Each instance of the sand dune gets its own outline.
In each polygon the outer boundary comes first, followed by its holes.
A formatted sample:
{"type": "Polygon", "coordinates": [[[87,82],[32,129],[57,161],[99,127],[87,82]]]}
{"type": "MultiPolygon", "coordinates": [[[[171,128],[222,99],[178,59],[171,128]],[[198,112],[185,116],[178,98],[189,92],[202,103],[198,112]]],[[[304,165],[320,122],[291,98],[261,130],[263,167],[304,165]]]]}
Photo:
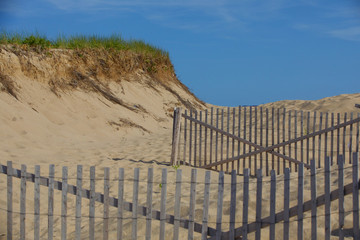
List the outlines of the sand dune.
{"type": "MultiPolygon", "coordinates": [[[[140,204],[146,204],[146,180],[147,168],[151,167],[155,169],[155,181],[161,182],[161,168],[168,168],[169,178],[175,180],[175,169],[168,165],[170,158],[172,126],[172,112],[174,107],[203,109],[207,107],[186,89],[177,79],[173,72],[152,75],[141,69],[134,69],[116,79],[107,79],[105,75],[95,75],[87,74],[85,63],[78,62],[77,68],[72,66],[77,63],[70,59],[73,53],[69,52],[54,51],[51,57],[45,57],[46,53],[24,52],[20,49],[3,46],[0,49],[0,107],[0,163],[6,165],[6,161],[13,161],[14,167],[20,169],[21,164],[27,164],[29,173],[34,171],[34,165],[41,165],[42,175],[48,175],[48,164],[56,164],[56,178],[61,178],[61,166],[69,166],[69,176],[75,176],[76,170],[75,165],[84,165],[84,178],[88,178],[90,166],[97,166],[97,178],[103,177],[103,167],[111,167],[111,176],[116,179],[118,168],[125,168],[126,176],[132,177],[134,168],[141,168],[140,204]],[[75,72],[83,74],[78,79],[71,73],[75,72]]],[[[360,94],[347,94],[314,101],[283,101],[262,105],[266,107],[284,108],[311,111],[333,111],[337,112],[354,111],[354,103],[360,103],[360,94]]],[[[3,196],[0,200],[0,206],[6,209],[6,175],[1,175],[0,180],[0,188],[3,196]]],[[[182,217],[187,215],[188,196],[190,184],[183,184],[183,200],[182,217]]],[[[197,221],[201,221],[201,213],[203,187],[198,187],[197,192],[198,197],[196,216],[197,221]]],[[[211,203],[210,221],[214,222],[216,217],[216,197],[211,203]]],[[[33,210],[33,202],[32,190],[28,190],[28,212],[33,210]]],[[[184,179],[190,180],[191,168],[182,165],[184,179]]],[[[47,189],[42,188],[41,193],[42,205],[47,206],[47,189]]],[[[216,194],[217,173],[212,174],[212,193],[216,194]]],[[[110,240],[116,237],[116,223],[110,226],[110,240]]],[[[42,218],[42,237],[46,236],[47,219],[42,218]]],[[[33,236],[31,219],[28,219],[27,230],[29,237],[33,236]]],[[[125,224],[127,240],[131,232],[131,221],[125,224]]],[[[198,169],[198,180],[203,182],[205,170],[198,169]]],[[[74,216],[74,198],[70,198],[72,202],[69,207],[69,214],[74,216]]],[[[145,232],[144,220],[141,220],[139,235],[143,236],[145,232]]],[[[111,186],[111,195],[116,196],[117,192],[116,181],[111,186]]],[[[131,202],[131,183],[124,197],[131,202]]],[[[230,201],[229,185],[227,184],[224,201],[230,201]]],[[[19,210],[18,191],[15,196],[14,209],[19,210]]],[[[168,195],[174,194],[175,184],[169,184],[168,195]]],[[[87,220],[83,220],[83,235],[86,240],[87,220]]],[[[101,221],[97,220],[96,229],[101,237],[101,221]]],[[[173,199],[168,199],[169,212],[173,211],[173,199]]],[[[101,205],[97,205],[96,215],[101,216],[102,212],[101,205]]],[[[99,192],[103,188],[102,181],[98,181],[96,187],[99,192]]],[[[59,239],[59,218],[57,218],[56,238],[59,239]]],[[[255,198],[253,194],[250,199],[250,206],[255,206],[255,198]]],[[[158,223],[154,223],[154,238],[158,232],[158,223]]],[[[255,215],[255,208],[250,210],[249,216],[253,219],[255,215]]],[[[60,196],[58,192],[56,197],[59,214],[60,196]]],[[[158,200],[160,191],[156,188],[154,198],[158,200]]],[[[351,226],[351,215],[346,220],[346,226],[351,226]]],[[[296,195],[296,181],[292,186],[292,193],[296,195]]],[[[75,230],[71,225],[68,232],[73,236],[75,230]]],[[[229,210],[224,208],[224,217],[228,218],[229,210]]],[[[351,172],[346,172],[347,180],[351,179],[351,172]]],[[[256,185],[252,184],[250,188],[254,194],[256,185]]],[[[1,212],[1,223],[7,214],[1,212]]],[[[6,232],[2,223],[0,235],[6,232]]],[[[40,212],[46,213],[48,207],[43,207],[40,212]]],[[[85,204],[83,210],[85,216],[88,211],[85,204]]],[[[187,237],[186,231],[181,231],[182,237],[187,237]]],[[[309,181],[306,187],[309,200],[309,181]]],[[[116,216],[116,210],[112,209],[111,215],[116,216]]],[[[310,226],[306,225],[304,230],[309,232],[310,226]]],[[[268,200],[270,196],[264,195],[264,201],[268,200]]],[[[172,231],[167,232],[167,237],[171,237],[172,231]]],[[[230,177],[226,175],[226,182],[230,182],[230,177]]],[[[278,209],[282,208],[282,203],[278,202],[278,209]]],[[[17,220],[14,229],[19,229],[17,220]]],[[[281,234],[281,225],[276,231],[281,234]]],[[[89,183],[85,182],[84,187],[88,188],[89,183]]],[[[296,225],[292,224],[291,229],[296,229],[296,225]]],[[[319,224],[323,226],[323,221],[319,219],[319,224]]],[[[154,208],[159,209],[159,205],[155,204],[154,208]]],[[[263,236],[268,235],[265,229],[263,236]]],[[[70,183],[76,183],[73,178],[70,183]]],[[[281,185],[277,191],[281,192],[281,185]]],[[[335,228],[336,219],[333,222],[335,228]]],[[[265,209],[264,214],[269,212],[265,209]]]]}

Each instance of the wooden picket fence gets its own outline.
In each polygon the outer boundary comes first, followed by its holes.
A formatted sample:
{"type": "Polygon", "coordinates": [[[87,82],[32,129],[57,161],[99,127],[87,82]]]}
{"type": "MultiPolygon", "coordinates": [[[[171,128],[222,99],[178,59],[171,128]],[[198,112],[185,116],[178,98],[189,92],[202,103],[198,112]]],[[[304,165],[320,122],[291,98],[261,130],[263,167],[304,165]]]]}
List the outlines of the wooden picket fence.
{"type": "MultiPolygon", "coordinates": [[[[264,169],[266,175],[270,175],[270,170],[275,170],[277,174],[283,174],[285,167],[297,172],[298,164],[303,163],[306,168],[310,169],[310,159],[318,159],[317,168],[323,168],[326,155],[333,159],[339,154],[343,155],[345,163],[351,163],[351,152],[359,152],[359,131],[360,113],[355,113],[331,113],[294,111],[285,109],[265,108],[255,106],[241,107],[235,108],[213,108],[203,111],[190,110],[189,115],[187,109],[182,113],[180,108],[175,109],[174,114],[173,140],[172,149],[171,164],[176,165],[182,164],[230,173],[233,169],[242,174],[243,169],[249,168],[251,175],[256,176],[256,169],[264,169]]],[[[335,163],[332,159],[331,166],[335,163]]]]}
{"type": "MultiPolygon", "coordinates": [[[[68,167],[62,167],[62,181],[54,181],[55,166],[50,164],[48,177],[40,176],[40,166],[35,166],[35,175],[26,171],[26,165],[22,165],[20,170],[14,169],[10,160],[6,165],[0,165],[0,173],[7,175],[7,239],[27,239],[26,233],[25,220],[33,216],[34,240],[46,237],[50,240],[56,238],[66,239],[68,235],[67,231],[68,221],[68,195],[76,195],[75,214],[75,236],[71,239],[79,239],[84,238],[81,228],[84,224],[82,213],[82,199],[90,199],[84,204],[89,204],[88,231],[86,238],[93,239],[100,239],[95,230],[95,202],[103,203],[102,230],[102,239],[109,239],[109,224],[116,222],[117,239],[123,239],[124,224],[125,220],[131,221],[131,239],[139,239],[138,232],[139,228],[138,223],[141,216],[146,218],[145,234],[144,238],[150,240],[152,235],[152,223],[157,220],[160,224],[159,239],[169,239],[167,232],[172,231],[171,238],[177,240],[181,229],[186,230],[188,239],[246,239],[251,236],[255,239],[261,239],[264,234],[264,229],[268,229],[269,239],[289,239],[290,224],[297,224],[297,239],[309,238],[316,239],[320,230],[324,232],[325,239],[329,239],[333,232],[331,228],[334,224],[334,215],[338,217],[338,230],[339,239],[343,239],[345,234],[344,223],[345,216],[352,215],[353,219],[352,231],[354,239],[360,239],[359,224],[359,171],[358,167],[359,157],[358,153],[352,153],[352,181],[344,177],[344,159],[341,155],[337,157],[338,168],[331,171],[331,160],[328,156],[325,161],[325,170],[321,173],[317,172],[316,161],[312,160],[310,164],[311,168],[310,174],[306,174],[303,163],[299,163],[297,177],[291,176],[289,168],[285,168],[284,178],[276,177],[275,170],[271,170],[271,179],[263,178],[261,169],[257,170],[256,179],[250,177],[250,169],[244,169],[242,178],[233,170],[231,174],[230,188],[227,188],[224,179],[224,172],[214,173],[218,178],[215,189],[211,190],[211,171],[206,171],[205,181],[201,183],[197,179],[197,169],[191,169],[190,192],[181,191],[183,182],[181,169],[176,169],[175,194],[168,196],[167,191],[168,180],[167,169],[162,169],[161,192],[161,199],[153,199],[153,168],[148,169],[146,193],[146,206],[139,206],[139,168],[135,169],[132,180],[133,190],[132,203],[124,200],[124,189],[125,173],[123,168],[119,169],[119,177],[115,180],[118,184],[118,193],[117,197],[110,196],[110,179],[109,168],[104,168],[104,193],[95,192],[95,167],[90,167],[90,190],[83,188],[82,166],[77,166],[76,186],[68,184],[68,167]],[[40,200],[40,186],[48,188],[48,212],[44,215],[40,215],[40,200]],[[20,211],[16,212],[13,208],[13,196],[16,189],[13,185],[13,178],[20,178],[20,211]],[[27,211],[26,196],[28,189],[27,182],[34,183],[34,212],[27,211]],[[54,207],[61,208],[61,236],[54,236],[54,207]],[[290,184],[297,181],[297,201],[295,206],[290,206],[290,184]],[[40,216],[48,218],[47,234],[40,233],[40,216]],[[181,216],[181,210],[185,207],[182,201],[186,194],[189,194],[188,211],[185,218],[181,216]],[[250,199],[256,199],[255,219],[250,218],[248,213],[252,210],[249,204],[250,199]],[[308,181],[310,177],[311,199],[305,200],[304,187],[308,181]],[[61,190],[61,206],[55,206],[54,195],[54,190],[61,190]],[[209,203],[216,198],[216,220],[212,221],[215,217],[209,214],[210,207],[215,207],[209,203]],[[304,231],[304,222],[311,219],[311,233],[304,231]],[[351,209],[349,205],[344,205],[346,196],[351,194],[353,199],[351,209]],[[263,188],[270,189],[270,201],[264,200],[263,188]],[[321,217],[325,217],[325,228],[319,229],[317,222],[321,217]],[[20,214],[20,224],[14,225],[13,214],[20,214]],[[281,211],[276,212],[276,205],[278,201],[283,201],[283,207],[281,211]],[[174,204],[170,214],[167,204],[173,196],[174,204]],[[337,174],[337,181],[331,186],[330,176],[337,174]],[[283,230],[280,237],[275,230],[281,223],[283,230]],[[203,184],[202,196],[197,196],[197,188],[203,184]],[[153,209],[153,204],[160,200],[160,210],[153,209]],[[317,196],[320,186],[325,188],[323,195],[317,196]],[[111,211],[117,213],[113,221],[109,221],[111,211]],[[224,209],[229,211],[229,220],[225,219],[224,209]],[[196,210],[201,211],[202,215],[200,221],[196,214],[196,210]],[[125,212],[131,212],[131,218],[125,219],[125,212]],[[269,209],[269,216],[263,216],[264,209],[269,209]],[[318,181],[319,175],[324,176],[324,182],[318,181]],[[20,225],[19,233],[12,227],[20,225]],[[230,201],[224,201],[224,196],[230,196],[230,201]],[[338,210],[334,212],[335,202],[337,201],[338,210]],[[283,192],[276,191],[283,184],[283,192]],[[318,209],[324,205],[324,214],[318,209]],[[310,217],[304,214],[311,210],[310,217]],[[350,182],[344,185],[344,180],[350,182]],[[256,187],[256,191],[249,191],[256,187]],[[195,200],[202,200],[200,204],[195,200]],[[270,188],[265,184],[270,183],[270,188]]],[[[293,232],[291,239],[296,238],[293,232]]]]}

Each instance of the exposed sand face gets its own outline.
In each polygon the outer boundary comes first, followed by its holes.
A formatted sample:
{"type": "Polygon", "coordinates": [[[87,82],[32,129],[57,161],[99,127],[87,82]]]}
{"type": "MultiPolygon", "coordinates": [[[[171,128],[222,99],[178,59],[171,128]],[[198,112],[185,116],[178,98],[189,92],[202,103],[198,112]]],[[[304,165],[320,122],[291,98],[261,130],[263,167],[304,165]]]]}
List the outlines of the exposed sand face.
{"type": "MultiPolygon", "coordinates": [[[[97,166],[96,192],[103,192],[103,167],[110,167],[111,184],[110,195],[117,197],[117,184],[118,168],[125,168],[125,175],[128,180],[125,185],[125,201],[132,202],[132,180],[134,168],[140,168],[139,205],[146,205],[146,190],[147,168],[154,167],[154,183],[161,183],[161,168],[168,168],[168,193],[167,206],[168,214],[173,214],[175,183],[176,170],[168,165],[170,159],[172,126],[172,109],[176,106],[184,107],[184,101],[197,108],[205,107],[200,102],[176,83],[169,84],[173,93],[161,84],[149,85],[154,80],[140,69],[125,77],[126,81],[110,82],[108,86],[111,93],[126,103],[126,107],[108,100],[98,92],[81,89],[74,89],[70,91],[61,90],[57,92],[60,96],[55,95],[49,86],[47,78],[38,79],[41,74],[36,73],[32,76],[24,72],[17,56],[3,48],[0,54],[0,70],[12,79],[17,87],[17,99],[5,91],[0,91],[0,163],[6,166],[6,161],[13,161],[13,167],[20,170],[21,164],[26,164],[29,172],[34,172],[34,165],[41,165],[41,175],[48,176],[48,164],[55,164],[56,180],[61,181],[61,166],[69,166],[70,184],[76,184],[76,165],[83,165],[83,179],[89,179],[89,166],[97,166]]],[[[282,102],[267,104],[268,107],[283,107],[311,111],[331,111],[340,112],[353,110],[354,103],[360,103],[360,94],[334,96],[323,100],[307,102],[307,106],[301,101],[282,102]]],[[[191,168],[182,165],[183,176],[181,214],[183,218],[188,218],[191,168]]],[[[211,190],[210,226],[215,228],[218,174],[213,172],[211,190]]],[[[204,186],[200,184],[197,188],[196,222],[202,222],[202,206],[204,186]]],[[[256,184],[252,183],[250,187],[250,195],[249,223],[255,219],[256,184]]],[[[97,238],[102,238],[102,205],[97,203],[96,208],[96,233],[97,238]]],[[[3,196],[0,200],[0,207],[6,210],[6,175],[0,175],[0,191],[3,196]]],[[[27,202],[27,212],[33,212],[33,184],[28,183],[27,202]]],[[[154,184],[153,208],[160,210],[160,186],[154,184]]],[[[19,180],[14,179],[14,210],[19,211],[19,180]]],[[[47,213],[47,188],[41,187],[41,213],[47,213]]],[[[230,200],[230,176],[226,175],[224,203],[227,207],[230,200]]],[[[30,239],[33,235],[33,214],[27,217],[26,233],[30,239]]],[[[290,207],[296,205],[297,191],[295,179],[291,184],[291,200],[290,207]]],[[[75,197],[69,195],[68,215],[75,216],[75,197]]],[[[237,211],[240,220],[242,213],[242,184],[237,197],[237,211]]],[[[41,238],[47,238],[47,219],[45,215],[41,220],[41,238]]],[[[124,228],[125,239],[131,239],[131,220],[126,220],[124,228]]],[[[145,218],[141,218],[138,225],[139,229],[138,237],[143,239],[145,232],[145,218]]],[[[264,206],[269,204],[269,183],[265,183],[263,195],[264,206]]],[[[82,223],[82,239],[87,239],[88,219],[84,217],[82,223]]],[[[60,217],[55,217],[55,239],[60,239],[60,217]]],[[[74,237],[74,218],[68,217],[69,238],[74,237]]],[[[310,199],[310,178],[305,179],[305,201],[310,199]]],[[[112,220],[110,226],[110,239],[116,239],[116,221],[112,220]]],[[[56,190],[55,203],[56,214],[60,214],[60,192],[56,190]]],[[[34,56],[30,61],[39,72],[43,63],[34,56]]],[[[153,237],[157,239],[159,232],[159,221],[153,221],[153,237]]],[[[323,238],[324,219],[319,217],[319,239],[323,238]]],[[[19,223],[19,216],[14,213],[14,230],[18,235],[19,223]]],[[[198,182],[204,183],[205,170],[198,169],[198,182]]],[[[88,201],[83,200],[82,215],[88,216],[88,201]]],[[[352,227],[352,214],[347,214],[345,223],[347,228],[352,227]]],[[[307,239],[309,240],[310,222],[308,218],[304,227],[307,239]]],[[[172,225],[167,225],[166,239],[172,238],[172,225]]],[[[225,223],[229,218],[229,209],[225,206],[223,216],[225,223]]],[[[282,224],[277,224],[276,229],[278,235],[282,237],[282,224]]],[[[337,229],[337,213],[332,220],[333,229],[337,229]]],[[[290,224],[292,233],[296,233],[296,220],[290,224]]],[[[351,180],[351,171],[347,170],[345,184],[351,180]]],[[[0,235],[6,233],[5,224],[0,224],[0,235]]],[[[282,201],[277,199],[277,211],[281,210],[283,205],[282,201]]],[[[350,208],[352,199],[347,196],[345,206],[350,208]]],[[[180,239],[187,237],[187,231],[181,230],[180,239]]],[[[116,209],[111,207],[110,216],[116,217],[116,209]]],[[[263,216],[268,216],[270,210],[263,207],[263,216]]],[[[261,233],[265,240],[268,236],[268,228],[261,233]]],[[[281,197],[283,184],[278,184],[278,193],[281,197]]],[[[333,202],[331,210],[337,212],[337,202],[333,202]]],[[[1,222],[5,222],[6,215],[2,209],[1,222]]],[[[336,184],[337,173],[332,175],[332,183],[336,184]]],[[[84,181],[83,187],[89,189],[89,181],[84,181]]],[[[319,174],[319,182],[323,182],[323,175],[319,174]]],[[[317,191],[319,195],[323,193],[322,188],[317,191]]],[[[130,217],[132,213],[127,213],[124,217],[130,217]]],[[[296,179],[296,172],[290,176],[296,179]]],[[[229,225],[223,224],[224,231],[229,225]]],[[[238,176],[238,182],[242,181],[242,177],[238,176]]],[[[44,66],[48,70],[52,66],[44,66]]],[[[270,180],[266,177],[264,183],[270,180]]],[[[323,208],[318,209],[323,212],[323,208]]]]}

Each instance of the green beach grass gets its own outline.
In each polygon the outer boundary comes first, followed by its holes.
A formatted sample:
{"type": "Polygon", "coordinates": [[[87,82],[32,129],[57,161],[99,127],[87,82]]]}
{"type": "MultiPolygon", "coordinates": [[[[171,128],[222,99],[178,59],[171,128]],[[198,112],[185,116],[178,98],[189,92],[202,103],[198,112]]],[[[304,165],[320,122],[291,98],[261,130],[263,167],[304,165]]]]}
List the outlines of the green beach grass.
{"type": "Polygon", "coordinates": [[[120,35],[114,34],[108,37],[106,37],[95,35],[88,36],[84,35],[77,35],[68,37],[60,36],[54,40],[50,40],[44,35],[36,33],[22,33],[24,34],[16,33],[9,33],[5,31],[0,33],[0,44],[8,44],[27,45],[33,47],[39,47],[42,49],[73,49],[98,48],[120,50],[129,50],[141,54],[149,55],[156,58],[165,58],[169,59],[169,54],[168,52],[157,47],[151,45],[141,40],[124,40],[120,35]]]}

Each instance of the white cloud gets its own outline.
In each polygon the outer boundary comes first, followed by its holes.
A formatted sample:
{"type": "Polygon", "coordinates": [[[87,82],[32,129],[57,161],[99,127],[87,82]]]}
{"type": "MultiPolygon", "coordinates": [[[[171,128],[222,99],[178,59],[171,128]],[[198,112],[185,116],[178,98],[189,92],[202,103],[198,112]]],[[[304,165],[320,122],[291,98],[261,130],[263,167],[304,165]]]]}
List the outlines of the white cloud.
{"type": "Polygon", "coordinates": [[[356,41],[360,41],[360,26],[355,26],[357,27],[352,27],[341,29],[333,30],[326,32],[330,35],[334,37],[346,40],[356,41]]]}

